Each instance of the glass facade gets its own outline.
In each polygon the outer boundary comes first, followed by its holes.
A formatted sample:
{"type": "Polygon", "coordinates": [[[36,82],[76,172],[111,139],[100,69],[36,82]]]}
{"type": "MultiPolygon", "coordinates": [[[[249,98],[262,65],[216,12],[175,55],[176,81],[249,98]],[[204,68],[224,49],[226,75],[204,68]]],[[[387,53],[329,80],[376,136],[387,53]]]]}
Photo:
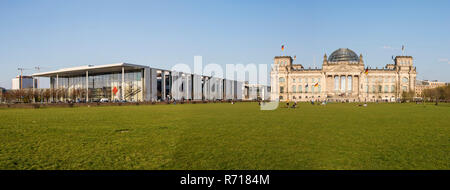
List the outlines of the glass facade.
{"type": "Polygon", "coordinates": [[[352,85],[353,87],[352,80],[353,82],[352,77],[353,76],[348,76],[347,79],[347,91],[352,92],[352,85]]]}
{"type": "Polygon", "coordinates": [[[346,81],[346,77],[344,76],[342,76],[340,77],[341,83],[340,91],[343,92],[347,91],[346,90],[346,83],[345,85],[346,81]]]}
{"type": "Polygon", "coordinates": [[[56,100],[63,101],[67,100],[78,101],[86,101],[86,92],[88,88],[88,94],[89,101],[94,102],[99,101],[102,99],[106,99],[109,101],[115,101],[124,100],[133,102],[138,101],[143,101],[143,69],[126,71],[124,72],[124,85],[122,88],[122,72],[95,74],[88,74],[88,87],[86,85],[86,75],[73,76],[67,77],[50,77],[50,87],[56,91],[53,97],[56,100]]]}
{"type": "Polygon", "coordinates": [[[335,80],[334,85],[334,90],[337,91],[339,90],[339,76],[335,76],[334,79],[335,80]]]}

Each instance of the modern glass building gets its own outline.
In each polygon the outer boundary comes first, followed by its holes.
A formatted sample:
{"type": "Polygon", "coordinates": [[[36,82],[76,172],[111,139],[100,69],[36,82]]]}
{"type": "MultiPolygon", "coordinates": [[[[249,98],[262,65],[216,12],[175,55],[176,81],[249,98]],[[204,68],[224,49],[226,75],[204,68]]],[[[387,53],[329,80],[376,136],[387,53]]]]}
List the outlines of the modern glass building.
{"type": "Polygon", "coordinates": [[[150,89],[145,86],[145,76],[150,74],[151,69],[149,67],[124,63],[117,63],[119,64],[114,64],[98,66],[85,66],[58,70],[50,72],[37,73],[32,76],[37,77],[50,77],[50,88],[55,91],[53,94],[53,99],[61,101],[68,100],[86,101],[91,102],[99,101],[103,98],[109,101],[115,101],[124,100],[133,102],[146,100],[146,94],[149,94],[150,89]]]}
{"type": "Polygon", "coordinates": [[[70,101],[85,102],[108,101],[123,101],[132,102],[174,100],[241,100],[243,95],[243,82],[193,74],[151,68],[147,66],[137,65],[126,63],[113,64],[97,66],[86,66],[62,69],[54,71],[33,74],[33,77],[49,77],[53,101],[70,101]]]}

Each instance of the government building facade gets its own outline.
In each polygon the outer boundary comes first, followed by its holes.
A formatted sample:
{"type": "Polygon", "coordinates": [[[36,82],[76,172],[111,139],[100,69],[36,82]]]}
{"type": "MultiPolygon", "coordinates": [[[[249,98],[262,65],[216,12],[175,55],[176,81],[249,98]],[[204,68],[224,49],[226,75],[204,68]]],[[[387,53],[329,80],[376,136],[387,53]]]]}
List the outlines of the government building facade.
{"type": "Polygon", "coordinates": [[[395,101],[400,98],[403,92],[414,92],[416,83],[416,69],[413,65],[413,60],[412,56],[396,56],[393,64],[388,64],[383,68],[370,68],[365,66],[362,54],[358,56],[355,52],[347,48],[340,48],[332,53],[328,58],[325,53],[323,61],[322,68],[305,68],[300,64],[293,64],[293,60],[291,56],[276,56],[274,59],[274,64],[271,71],[271,99],[283,101],[339,101],[354,102],[395,101]]]}

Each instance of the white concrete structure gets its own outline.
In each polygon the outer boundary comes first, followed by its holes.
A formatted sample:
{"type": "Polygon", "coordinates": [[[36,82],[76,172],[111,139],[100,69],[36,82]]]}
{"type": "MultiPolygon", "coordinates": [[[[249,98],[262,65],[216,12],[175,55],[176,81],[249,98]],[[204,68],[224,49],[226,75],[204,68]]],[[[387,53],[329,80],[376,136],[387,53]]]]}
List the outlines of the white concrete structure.
{"type": "Polygon", "coordinates": [[[17,77],[12,79],[12,88],[10,89],[15,90],[31,88],[37,88],[37,80],[35,79],[31,76],[22,76],[18,75],[17,77]]]}
{"type": "Polygon", "coordinates": [[[242,92],[236,89],[242,82],[226,80],[219,78],[192,74],[153,68],[146,66],[123,63],[95,66],[92,65],[72,68],[61,69],[56,71],[37,73],[32,77],[50,77],[50,88],[56,91],[56,97],[52,97],[56,101],[62,101],[71,100],[91,102],[106,98],[112,101],[129,101],[133,102],[144,101],[164,101],[170,98],[170,100],[242,100],[242,92]]]}

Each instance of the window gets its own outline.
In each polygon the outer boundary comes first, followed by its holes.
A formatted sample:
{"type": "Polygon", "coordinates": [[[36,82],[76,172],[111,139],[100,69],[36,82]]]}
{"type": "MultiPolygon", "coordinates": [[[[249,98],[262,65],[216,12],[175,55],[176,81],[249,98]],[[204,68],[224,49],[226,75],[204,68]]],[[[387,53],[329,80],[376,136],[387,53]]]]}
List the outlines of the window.
{"type": "Polygon", "coordinates": [[[292,81],[293,81],[294,84],[296,81],[294,77],[292,81]]]}
{"type": "Polygon", "coordinates": [[[300,92],[301,94],[302,90],[302,86],[300,84],[298,87],[298,92],[300,92]]]}
{"type": "Polygon", "coordinates": [[[335,87],[334,90],[337,91],[339,90],[339,77],[337,76],[335,76],[335,85],[334,83],[335,87]]]}
{"type": "Polygon", "coordinates": [[[283,100],[283,96],[279,96],[279,99],[282,100],[283,100]]]}
{"type": "Polygon", "coordinates": [[[285,78],[284,77],[280,77],[279,80],[279,82],[285,82],[285,78]]]}
{"type": "Polygon", "coordinates": [[[341,89],[340,87],[341,92],[345,92],[346,88],[345,84],[346,82],[346,77],[345,76],[341,76],[341,89]]]}
{"type": "Polygon", "coordinates": [[[369,92],[369,88],[368,85],[365,85],[364,88],[364,92],[368,93],[369,92]]]}
{"type": "Polygon", "coordinates": [[[388,85],[385,85],[384,87],[384,91],[385,93],[389,92],[389,88],[388,85]]]}
{"type": "Polygon", "coordinates": [[[315,87],[313,86],[311,86],[311,92],[314,93],[315,89],[315,87]]]}
{"type": "Polygon", "coordinates": [[[395,86],[393,84],[391,87],[391,92],[394,93],[395,91],[395,86]]]}
{"type": "Polygon", "coordinates": [[[407,86],[402,86],[402,91],[405,92],[407,91],[407,86]]]}
{"type": "Polygon", "coordinates": [[[296,92],[296,86],[294,84],[292,87],[292,92],[296,92]]]}
{"type": "Polygon", "coordinates": [[[376,92],[382,92],[382,86],[380,85],[378,85],[378,91],[376,92]]]}
{"type": "Polygon", "coordinates": [[[319,84],[318,89],[319,94],[321,91],[321,86],[319,84]]]}
{"type": "Polygon", "coordinates": [[[284,87],[280,87],[280,93],[284,93],[284,87]]]}
{"type": "Polygon", "coordinates": [[[352,76],[348,76],[347,78],[348,80],[347,84],[348,82],[348,88],[347,86],[348,90],[348,91],[352,91],[352,76]]]}
{"type": "Polygon", "coordinates": [[[403,83],[407,83],[408,82],[408,78],[407,77],[403,77],[402,80],[403,83]]]}
{"type": "Polygon", "coordinates": [[[305,93],[308,93],[308,86],[305,86],[305,93]]]}
{"type": "Polygon", "coordinates": [[[376,86],[374,85],[372,85],[372,93],[375,93],[376,89],[376,86]]]}

